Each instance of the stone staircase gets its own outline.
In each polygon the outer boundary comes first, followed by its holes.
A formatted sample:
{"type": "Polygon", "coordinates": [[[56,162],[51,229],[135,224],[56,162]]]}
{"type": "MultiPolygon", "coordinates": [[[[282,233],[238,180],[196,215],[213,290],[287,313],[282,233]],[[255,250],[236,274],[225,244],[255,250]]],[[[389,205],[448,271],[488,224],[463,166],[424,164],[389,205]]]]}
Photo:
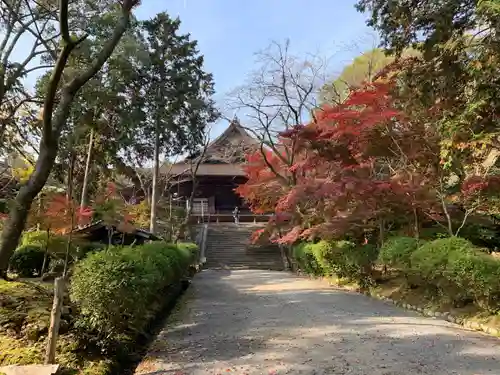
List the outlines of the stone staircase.
{"type": "Polygon", "coordinates": [[[259,246],[251,246],[250,242],[250,238],[253,232],[262,227],[262,225],[242,223],[238,224],[230,223],[222,223],[214,224],[210,223],[208,229],[205,255],[206,259],[205,268],[251,269],[284,270],[284,265],[281,256],[279,247],[277,245],[259,246]]]}

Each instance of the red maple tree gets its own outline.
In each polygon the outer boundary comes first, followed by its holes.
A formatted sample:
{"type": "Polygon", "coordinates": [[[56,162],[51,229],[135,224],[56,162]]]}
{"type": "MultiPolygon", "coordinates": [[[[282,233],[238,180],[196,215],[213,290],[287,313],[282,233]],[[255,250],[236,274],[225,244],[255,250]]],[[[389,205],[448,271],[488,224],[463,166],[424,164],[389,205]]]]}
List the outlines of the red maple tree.
{"type": "Polygon", "coordinates": [[[281,234],[274,241],[291,244],[300,238],[329,238],[348,235],[355,238],[364,238],[367,231],[378,229],[381,233],[387,222],[414,216],[416,221],[422,210],[437,206],[435,197],[425,184],[433,177],[434,165],[439,162],[435,139],[427,127],[410,119],[399,110],[397,101],[392,94],[395,87],[395,81],[377,81],[353,92],[345,102],[339,105],[324,107],[315,114],[315,120],[306,125],[299,125],[281,134],[281,141],[294,144],[294,162],[292,166],[280,163],[281,159],[274,155],[250,155],[246,169],[249,181],[238,188],[238,192],[249,202],[255,211],[272,211],[277,214],[270,223],[270,227],[281,224],[281,234]],[[273,169],[285,174],[293,173],[293,181],[279,178],[273,169]],[[266,161],[272,161],[271,168],[266,161]]]}

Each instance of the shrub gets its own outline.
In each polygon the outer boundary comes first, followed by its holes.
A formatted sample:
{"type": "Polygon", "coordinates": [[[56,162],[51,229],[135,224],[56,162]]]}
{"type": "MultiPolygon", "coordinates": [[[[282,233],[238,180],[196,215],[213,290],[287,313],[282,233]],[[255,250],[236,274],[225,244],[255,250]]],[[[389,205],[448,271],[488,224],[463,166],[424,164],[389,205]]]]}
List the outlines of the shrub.
{"type": "Polygon", "coordinates": [[[411,268],[411,257],[418,247],[418,240],[412,237],[406,237],[403,236],[399,237],[393,237],[388,239],[383,245],[380,250],[378,259],[382,264],[404,270],[411,268]]]}
{"type": "Polygon", "coordinates": [[[492,249],[500,242],[500,236],[498,232],[494,226],[490,225],[484,225],[480,223],[475,223],[471,222],[471,223],[466,224],[460,233],[460,237],[462,237],[468,240],[476,246],[480,247],[484,247],[492,249]]]}
{"type": "Polygon", "coordinates": [[[412,270],[422,276],[425,280],[431,284],[438,286],[439,282],[446,277],[448,262],[452,254],[467,254],[474,250],[474,246],[468,241],[462,238],[454,237],[449,237],[428,242],[419,247],[410,257],[412,270]]]}
{"type": "Polygon", "coordinates": [[[161,242],[155,242],[146,245],[131,247],[113,247],[104,252],[94,252],[76,264],[74,274],[71,282],[70,297],[79,307],[80,313],[77,319],[76,325],[88,332],[93,332],[97,338],[100,345],[105,348],[115,347],[117,343],[129,340],[142,333],[148,323],[161,307],[161,301],[166,298],[164,292],[168,286],[179,281],[193,261],[197,247],[191,244],[184,244],[174,245],[161,242]]]}
{"type": "Polygon", "coordinates": [[[362,286],[371,283],[372,269],[378,255],[378,250],[376,246],[371,244],[361,245],[356,246],[354,243],[344,241],[336,242],[336,248],[338,252],[339,256],[337,263],[338,272],[337,273],[340,277],[344,277],[361,282],[362,286]]]}
{"type": "Polygon", "coordinates": [[[321,276],[323,273],[322,267],[318,263],[313,253],[313,243],[302,242],[293,246],[292,253],[293,257],[296,261],[300,269],[309,274],[317,276],[321,276]]]}
{"type": "Polygon", "coordinates": [[[317,243],[310,243],[306,245],[308,250],[307,251],[312,255],[313,264],[311,264],[311,268],[315,269],[317,273],[323,275],[328,276],[333,274],[334,272],[333,262],[334,258],[334,248],[331,242],[325,241],[324,240],[317,243]]]}
{"type": "Polygon", "coordinates": [[[472,243],[462,238],[452,237],[444,239],[435,240],[424,245],[415,251],[411,258],[413,270],[423,277],[429,285],[436,287],[440,293],[448,297],[456,304],[472,301],[485,308],[492,309],[497,305],[500,294],[500,262],[477,248],[472,243]]]}
{"type": "Polygon", "coordinates": [[[331,242],[322,240],[317,243],[299,243],[293,247],[293,256],[302,270],[309,274],[317,276],[326,276],[335,275],[363,282],[370,278],[373,264],[377,258],[378,252],[376,247],[371,245],[356,246],[353,242],[347,241],[335,241],[331,242]]]}
{"type": "Polygon", "coordinates": [[[77,259],[82,259],[90,253],[93,252],[97,251],[101,251],[107,248],[107,245],[101,243],[95,242],[91,242],[75,239],[77,240],[74,240],[73,252],[73,256],[77,259]]]}
{"type": "Polygon", "coordinates": [[[16,273],[22,277],[31,277],[40,272],[43,264],[44,258],[44,251],[41,247],[34,245],[29,245],[25,246],[22,246],[16,250],[10,259],[9,263],[9,267],[11,271],[16,273]]]}
{"type": "MultiPolygon", "coordinates": [[[[21,239],[21,246],[37,246],[45,250],[46,248],[51,256],[51,262],[47,270],[54,273],[63,268],[66,255],[68,238],[65,236],[59,235],[52,233],[48,236],[46,231],[34,231],[30,232],[26,232],[21,239]]],[[[70,250],[69,264],[71,264],[77,260],[83,259],[88,253],[106,248],[106,245],[87,241],[77,238],[73,238],[70,250]]]]}
{"type": "Polygon", "coordinates": [[[64,236],[53,234],[51,233],[48,237],[46,231],[32,231],[30,232],[25,232],[22,237],[21,242],[21,246],[38,246],[44,250],[48,247],[49,253],[57,257],[63,258],[66,252],[67,244],[67,238],[64,236]]]}
{"type": "Polygon", "coordinates": [[[452,253],[448,262],[446,275],[448,280],[456,285],[458,290],[462,291],[460,294],[473,299],[476,305],[488,310],[497,310],[500,299],[500,261],[485,253],[478,249],[464,253],[452,253]]]}

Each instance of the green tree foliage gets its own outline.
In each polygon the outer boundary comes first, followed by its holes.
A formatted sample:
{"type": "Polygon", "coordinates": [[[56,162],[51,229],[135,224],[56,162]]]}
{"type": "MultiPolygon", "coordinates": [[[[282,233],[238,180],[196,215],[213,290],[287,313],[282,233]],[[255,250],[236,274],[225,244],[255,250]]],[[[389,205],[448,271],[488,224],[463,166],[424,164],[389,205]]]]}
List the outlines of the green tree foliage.
{"type": "MultiPolygon", "coordinates": [[[[395,56],[380,48],[376,48],[362,54],[354,59],[351,64],[347,65],[333,82],[325,84],[322,88],[320,94],[320,98],[323,103],[340,103],[345,101],[351,91],[360,88],[364,83],[373,81],[380,72],[395,60],[395,56]]],[[[405,58],[419,55],[418,51],[410,48],[405,50],[402,55],[405,58]]]]}
{"type": "MultiPolygon", "coordinates": [[[[100,70],[78,93],[68,119],[73,127],[63,130],[60,145],[60,149],[53,175],[58,177],[62,183],[71,165],[73,172],[73,178],[76,187],[83,187],[86,172],[93,177],[87,187],[87,195],[92,194],[105,187],[105,182],[99,185],[99,181],[107,181],[113,177],[113,171],[123,169],[127,153],[133,152],[138,139],[134,136],[142,127],[145,117],[143,96],[141,91],[140,73],[136,67],[145,65],[147,57],[138,22],[132,19],[132,24],[118,44],[114,52],[100,70]],[[86,160],[90,152],[90,169],[86,171],[86,160]],[[92,133],[92,142],[89,146],[91,131],[92,133]]],[[[83,41],[68,63],[68,79],[72,73],[89,65],[94,59],[96,49],[106,41],[109,30],[112,25],[110,17],[96,18],[92,31],[94,36],[83,41]]],[[[45,91],[50,72],[38,79],[37,89],[41,97],[45,91]]],[[[80,193],[83,189],[75,189],[75,197],[81,200],[80,193]]],[[[138,147],[137,152],[146,156],[151,155],[138,147]]]]}
{"type": "Polygon", "coordinates": [[[218,114],[215,108],[212,96],[214,92],[213,76],[206,72],[203,67],[204,60],[197,47],[197,42],[192,40],[188,34],[179,34],[180,19],[172,19],[165,13],[160,13],[155,18],[141,23],[145,33],[146,50],[148,55],[147,66],[143,67],[142,72],[143,88],[146,98],[145,109],[148,116],[147,127],[143,129],[144,138],[150,141],[157,126],[160,128],[160,137],[161,151],[167,155],[174,155],[186,151],[186,147],[202,143],[206,124],[215,121],[218,114]]]}
{"type": "Polygon", "coordinates": [[[355,58],[352,63],[346,66],[334,81],[323,86],[320,95],[322,101],[326,103],[336,103],[343,102],[348,96],[349,92],[353,89],[359,88],[366,81],[371,82],[376,75],[391,62],[395,59],[392,56],[386,55],[382,49],[376,48],[361,55],[355,58]]]}
{"type": "Polygon", "coordinates": [[[179,33],[180,19],[172,19],[165,13],[160,13],[155,18],[141,23],[144,29],[146,50],[149,58],[147,64],[142,71],[143,88],[146,99],[145,108],[147,114],[145,123],[141,131],[143,141],[153,149],[153,174],[150,227],[151,232],[156,232],[158,195],[159,191],[159,175],[160,155],[170,156],[188,151],[193,152],[197,147],[202,145],[207,124],[216,120],[218,116],[212,97],[214,89],[212,76],[203,70],[203,57],[199,54],[196,41],[191,41],[189,35],[183,35],[179,33]]]}
{"type": "Polygon", "coordinates": [[[484,174],[492,171],[499,154],[497,135],[499,105],[500,83],[497,70],[500,63],[500,8],[495,0],[476,1],[470,0],[455,1],[451,0],[435,1],[430,0],[414,2],[371,0],[361,0],[357,6],[360,11],[367,11],[370,15],[368,23],[380,31],[383,47],[398,54],[412,46],[423,53],[422,58],[406,60],[397,67],[401,72],[407,110],[418,113],[430,123],[436,124],[442,137],[442,157],[446,165],[464,165],[464,172],[484,174]]]}
{"type": "MultiPolygon", "coordinates": [[[[44,97],[41,124],[41,135],[38,150],[39,154],[33,172],[26,183],[20,188],[2,232],[2,240],[0,244],[0,272],[5,273],[9,259],[17,246],[20,237],[26,223],[29,211],[34,200],[46,183],[50,175],[57,157],[57,152],[64,130],[73,128],[70,120],[71,108],[78,92],[89,80],[96,75],[110,56],[128,27],[132,10],[138,3],[138,0],[126,0],[119,2],[99,2],[98,6],[111,5],[99,16],[110,19],[111,30],[105,43],[98,48],[91,64],[84,68],[71,73],[66,70],[74,52],[91,35],[75,32],[72,20],[76,20],[77,30],[79,25],[77,18],[72,18],[73,14],[71,10],[83,11],[86,16],[82,24],[86,23],[88,15],[86,7],[87,3],[83,1],[69,4],[69,0],[61,0],[58,5],[59,11],[59,20],[57,26],[59,30],[54,39],[60,42],[53,52],[57,57],[44,97]]],[[[18,12],[14,9],[7,9],[5,17],[18,17],[18,12]]],[[[96,9],[98,13],[103,9],[96,9]]]]}
{"type": "MultiPolygon", "coordinates": [[[[482,24],[481,20],[475,17],[478,1],[474,0],[447,0],[435,1],[429,0],[417,1],[359,0],[356,6],[359,11],[369,12],[370,16],[367,24],[376,28],[380,33],[383,46],[399,54],[406,48],[411,45],[429,52],[433,50],[436,45],[447,42],[456,36],[474,29],[482,24]]],[[[489,6],[493,6],[494,1],[483,1],[489,6]]]]}

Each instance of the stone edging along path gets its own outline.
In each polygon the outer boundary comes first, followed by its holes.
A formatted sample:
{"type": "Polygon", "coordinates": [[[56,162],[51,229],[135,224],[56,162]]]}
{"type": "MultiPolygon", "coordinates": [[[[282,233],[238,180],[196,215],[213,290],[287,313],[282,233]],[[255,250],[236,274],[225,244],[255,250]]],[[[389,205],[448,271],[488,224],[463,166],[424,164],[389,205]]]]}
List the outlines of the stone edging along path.
{"type": "MultiPolygon", "coordinates": [[[[321,280],[329,283],[330,286],[354,293],[360,294],[389,303],[391,303],[401,308],[419,313],[425,316],[444,320],[458,325],[466,329],[478,331],[493,337],[500,338],[500,329],[495,328],[481,323],[474,320],[452,315],[450,312],[441,312],[430,309],[412,305],[407,303],[395,300],[377,293],[375,291],[371,290],[367,292],[361,292],[349,287],[336,284],[325,278],[318,278],[321,280]]],[[[293,272],[298,276],[312,278],[311,276],[298,272],[293,272]]]]}
{"type": "Polygon", "coordinates": [[[432,317],[445,320],[471,330],[479,331],[495,337],[500,338],[500,330],[496,328],[478,322],[470,319],[454,316],[449,312],[441,312],[417,306],[394,300],[370,291],[367,295],[373,298],[388,302],[405,309],[417,312],[428,317],[432,317]]]}

